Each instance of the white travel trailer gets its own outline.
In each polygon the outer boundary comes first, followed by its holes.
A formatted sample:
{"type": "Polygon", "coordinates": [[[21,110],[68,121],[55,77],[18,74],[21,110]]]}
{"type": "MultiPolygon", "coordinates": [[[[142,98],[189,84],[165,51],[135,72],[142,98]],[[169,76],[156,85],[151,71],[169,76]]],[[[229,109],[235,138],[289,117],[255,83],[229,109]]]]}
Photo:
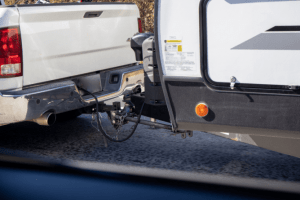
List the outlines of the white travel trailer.
{"type": "Polygon", "coordinates": [[[300,67],[300,15],[299,11],[300,1],[278,0],[155,0],[155,43],[158,68],[160,72],[161,83],[172,124],[174,129],[219,132],[220,135],[291,155],[300,157],[300,124],[298,119],[300,111],[300,67]],[[197,116],[197,105],[202,103],[200,107],[206,116],[197,116]]]}

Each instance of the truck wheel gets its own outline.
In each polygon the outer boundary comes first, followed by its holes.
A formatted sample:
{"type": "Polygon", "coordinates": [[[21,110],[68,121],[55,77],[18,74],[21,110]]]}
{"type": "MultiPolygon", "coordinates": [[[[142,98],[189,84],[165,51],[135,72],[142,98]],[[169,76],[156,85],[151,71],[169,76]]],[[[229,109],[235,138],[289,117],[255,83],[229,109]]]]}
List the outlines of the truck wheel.
{"type": "Polygon", "coordinates": [[[59,122],[65,121],[77,118],[79,116],[83,113],[80,112],[80,110],[72,110],[74,111],[70,111],[63,113],[57,114],[56,117],[56,121],[59,122]]]}

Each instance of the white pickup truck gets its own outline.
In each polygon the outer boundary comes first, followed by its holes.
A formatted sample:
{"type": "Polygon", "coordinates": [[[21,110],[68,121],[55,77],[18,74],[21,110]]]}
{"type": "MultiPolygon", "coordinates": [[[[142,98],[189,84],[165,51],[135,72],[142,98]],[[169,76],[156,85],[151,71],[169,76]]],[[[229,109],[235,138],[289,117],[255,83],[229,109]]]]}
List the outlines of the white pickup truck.
{"type": "Polygon", "coordinates": [[[65,113],[62,117],[70,117],[79,115],[78,109],[86,108],[97,103],[95,99],[86,92],[90,92],[96,95],[99,102],[120,97],[138,87],[143,90],[144,74],[142,67],[136,60],[135,52],[131,49],[131,38],[140,31],[139,11],[137,5],[130,3],[77,3],[55,4],[37,4],[5,6],[3,0],[0,10],[0,125],[24,121],[34,121],[41,125],[50,125],[54,123],[56,114],[65,113]]]}

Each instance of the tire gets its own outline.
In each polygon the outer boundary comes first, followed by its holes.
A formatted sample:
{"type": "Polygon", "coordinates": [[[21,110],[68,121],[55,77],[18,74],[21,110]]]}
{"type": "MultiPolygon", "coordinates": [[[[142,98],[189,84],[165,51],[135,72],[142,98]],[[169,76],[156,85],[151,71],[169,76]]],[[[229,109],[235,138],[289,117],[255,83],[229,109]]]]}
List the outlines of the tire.
{"type": "Polygon", "coordinates": [[[79,111],[81,110],[71,110],[73,111],[64,112],[66,113],[61,113],[56,115],[56,120],[57,122],[61,122],[71,120],[76,118],[82,114],[83,113],[79,111]]]}

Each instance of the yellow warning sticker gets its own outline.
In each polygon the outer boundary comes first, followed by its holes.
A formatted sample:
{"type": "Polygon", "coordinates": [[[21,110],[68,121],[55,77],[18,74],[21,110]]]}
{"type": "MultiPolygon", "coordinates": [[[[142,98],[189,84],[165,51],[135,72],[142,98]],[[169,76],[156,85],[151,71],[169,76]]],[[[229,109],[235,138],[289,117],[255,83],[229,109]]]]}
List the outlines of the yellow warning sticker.
{"type": "Polygon", "coordinates": [[[182,45],[178,45],[178,52],[182,52],[182,45]]]}
{"type": "Polygon", "coordinates": [[[181,43],[183,41],[181,40],[166,40],[166,43],[181,43]]]}

